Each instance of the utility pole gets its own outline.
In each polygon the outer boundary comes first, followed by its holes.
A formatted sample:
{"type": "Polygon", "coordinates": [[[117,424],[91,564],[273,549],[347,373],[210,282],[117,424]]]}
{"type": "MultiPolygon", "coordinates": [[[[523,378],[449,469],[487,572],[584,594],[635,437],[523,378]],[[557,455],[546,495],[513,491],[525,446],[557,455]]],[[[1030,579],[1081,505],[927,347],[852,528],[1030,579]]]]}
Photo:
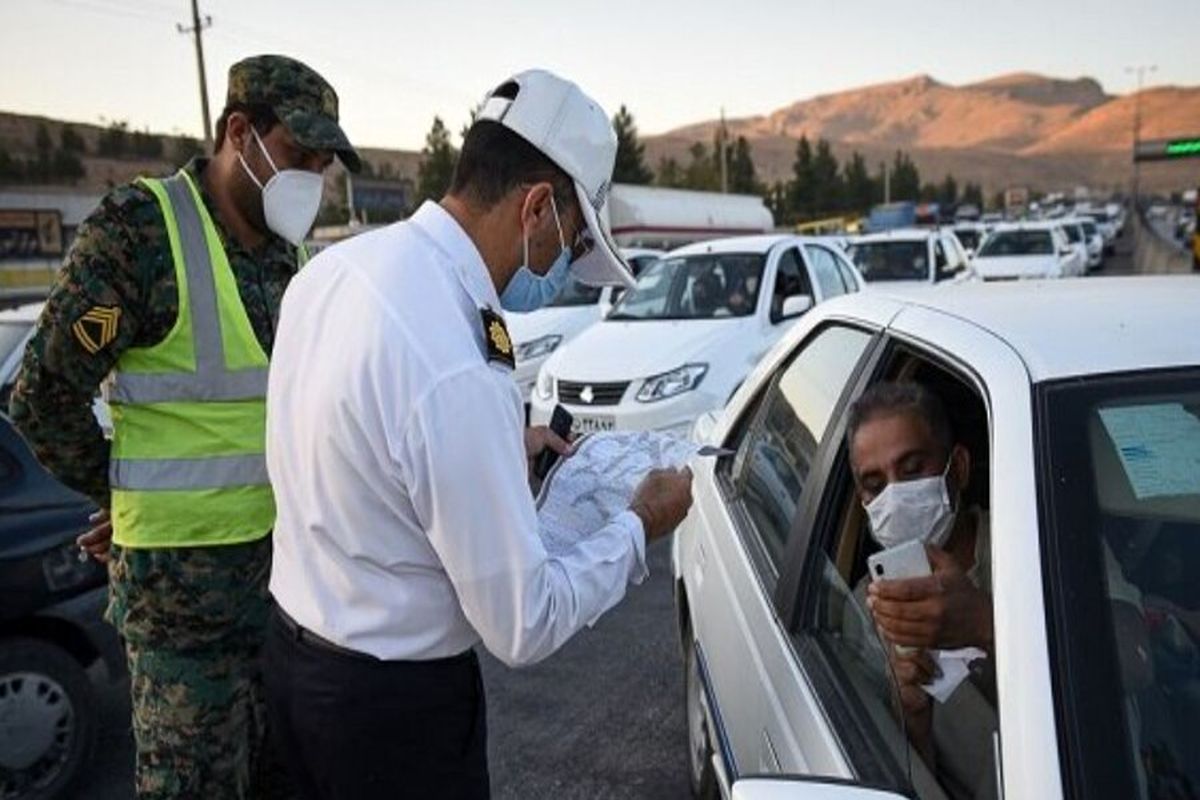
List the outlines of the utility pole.
{"type": "Polygon", "coordinates": [[[885,161],[880,163],[880,164],[883,175],[884,204],[888,204],[891,202],[890,195],[890,172],[885,161]]]}
{"type": "Polygon", "coordinates": [[[720,116],[719,144],[720,150],[720,167],[721,193],[728,193],[727,135],[724,109],[722,106],[720,116]]]}
{"type": "MultiPolygon", "coordinates": [[[[1136,155],[1140,141],[1141,115],[1141,108],[1144,77],[1147,72],[1154,73],[1157,69],[1157,65],[1137,65],[1125,67],[1125,73],[1136,74],[1137,78],[1137,88],[1134,100],[1133,145],[1133,150],[1136,155]]],[[[1133,187],[1132,191],[1136,209],[1140,188],[1140,164],[1135,158],[1134,167],[1133,187]]]]}
{"type": "Polygon", "coordinates": [[[212,26],[212,17],[207,15],[201,20],[198,5],[198,0],[191,0],[192,20],[192,27],[186,27],[180,23],[176,26],[179,33],[184,34],[189,33],[193,34],[198,68],[204,139],[206,147],[211,152],[213,141],[202,40],[202,31],[212,26]]]}

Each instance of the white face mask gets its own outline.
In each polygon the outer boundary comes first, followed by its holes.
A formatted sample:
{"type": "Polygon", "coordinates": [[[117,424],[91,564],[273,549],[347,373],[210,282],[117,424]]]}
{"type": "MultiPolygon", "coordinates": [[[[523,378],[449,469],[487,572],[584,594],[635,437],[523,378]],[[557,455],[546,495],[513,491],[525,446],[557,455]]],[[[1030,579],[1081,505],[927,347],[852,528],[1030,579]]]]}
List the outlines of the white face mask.
{"type": "Polygon", "coordinates": [[[256,131],[252,128],[254,138],[274,173],[265,185],[261,183],[238,152],[238,158],[244,170],[261,190],[265,222],[270,230],[295,246],[299,246],[315,221],[321,202],[324,182],[321,175],[305,170],[286,169],[281,171],[277,169],[256,131]]]}
{"type": "Polygon", "coordinates": [[[883,491],[865,506],[874,538],[886,550],[914,540],[920,540],[938,547],[943,545],[952,531],[955,515],[947,489],[946,478],[950,465],[949,459],[942,475],[888,484],[883,491]]]}

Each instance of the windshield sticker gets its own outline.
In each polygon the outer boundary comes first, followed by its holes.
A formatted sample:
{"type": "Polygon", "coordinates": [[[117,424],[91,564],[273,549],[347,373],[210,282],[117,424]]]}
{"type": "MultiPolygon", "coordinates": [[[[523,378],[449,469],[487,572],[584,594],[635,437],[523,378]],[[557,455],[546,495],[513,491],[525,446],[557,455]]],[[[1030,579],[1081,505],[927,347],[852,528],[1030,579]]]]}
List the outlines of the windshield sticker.
{"type": "Polygon", "coordinates": [[[1200,420],[1178,403],[1161,404],[1099,409],[1099,415],[1113,443],[1137,500],[1155,497],[1200,494],[1200,420]]]}

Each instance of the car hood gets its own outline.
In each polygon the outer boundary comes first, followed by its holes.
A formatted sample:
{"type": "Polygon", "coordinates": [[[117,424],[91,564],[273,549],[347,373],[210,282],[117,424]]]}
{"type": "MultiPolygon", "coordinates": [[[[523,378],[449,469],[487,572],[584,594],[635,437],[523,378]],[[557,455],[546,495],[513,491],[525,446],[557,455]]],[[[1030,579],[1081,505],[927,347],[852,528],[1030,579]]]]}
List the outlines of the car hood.
{"type": "Polygon", "coordinates": [[[542,308],[532,312],[516,314],[505,314],[506,321],[513,343],[522,344],[549,335],[562,335],[565,339],[572,337],[588,325],[600,318],[600,308],[597,303],[587,305],[551,307],[542,308]]]}
{"type": "Polygon", "coordinates": [[[977,256],[972,263],[973,269],[983,278],[1012,276],[1017,277],[1035,277],[1052,276],[1056,274],[1057,262],[1053,256],[1039,255],[1029,256],[977,256]]]}
{"type": "Polygon", "coordinates": [[[760,321],[755,317],[700,320],[626,321],[605,320],[588,328],[569,344],[556,351],[544,367],[557,378],[575,381],[618,382],[648,377],[666,372],[688,363],[710,363],[717,357],[727,361],[747,355],[759,338],[754,331],[760,321]]]}

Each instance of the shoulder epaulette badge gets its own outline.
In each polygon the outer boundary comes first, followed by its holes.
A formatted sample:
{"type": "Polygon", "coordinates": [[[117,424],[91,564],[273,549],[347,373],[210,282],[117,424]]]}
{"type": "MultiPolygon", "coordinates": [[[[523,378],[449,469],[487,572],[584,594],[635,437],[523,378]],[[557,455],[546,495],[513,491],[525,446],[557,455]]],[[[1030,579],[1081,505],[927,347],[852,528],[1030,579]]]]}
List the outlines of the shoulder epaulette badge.
{"type": "Polygon", "coordinates": [[[499,313],[483,307],[480,311],[482,320],[487,353],[487,360],[501,363],[511,368],[515,368],[515,358],[512,342],[503,318],[499,313]]]}

